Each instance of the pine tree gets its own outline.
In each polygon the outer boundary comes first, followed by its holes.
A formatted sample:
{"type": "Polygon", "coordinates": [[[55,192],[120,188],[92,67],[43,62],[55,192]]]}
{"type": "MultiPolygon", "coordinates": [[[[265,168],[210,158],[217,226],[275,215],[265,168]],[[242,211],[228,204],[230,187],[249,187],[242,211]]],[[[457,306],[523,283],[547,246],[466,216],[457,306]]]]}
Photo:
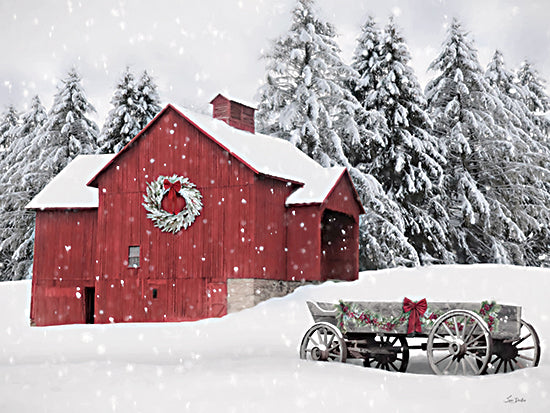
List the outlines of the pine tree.
{"type": "Polygon", "coordinates": [[[25,210],[25,205],[34,197],[49,180],[49,176],[45,171],[33,164],[32,160],[39,158],[42,148],[38,135],[47,118],[46,111],[42,105],[38,96],[33,98],[30,110],[22,116],[20,125],[13,129],[13,140],[9,148],[8,155],[0,162],[1,168],[4,172],[0,178],[0,264],[3,268],[0,280],[15,280],[25,278],[29,276],[32,263],[34,234],[34,212],[25,210]]]}
{"type": "Polygon", "coordinates": [[[386,195],[381,185],[373,176],[363,172],[352,166],[347,167],[366,214],[360,217],[359,230],[359,244],[360,248],[359,255],[360,270],[370,270],[403,266],[413,266],[419,264],[419,256],[404,234],[405,224],[398,205],[386,195]]]}
{"type": "Polygon", "coordinates": [[[18,125],[19,119],[19,115],[14,105],[9,105],[5,111],[0,119],[0,161],[5,155],[5,153],[10,145],[13,139],[13,129],[18,125]]]}
{"type": "Polygon", "coordinates": [[[157,86],[153,79],[150,76],[147,71],[144,71],[137,82],[136,90],[137,94],[136,100],[137,104],[137,119],[140,126],[140,130],[144,128],[160,111],[162,109],[157,86]]]}
{"type": "MultiPolygon", "coordinates": [[[[516,74],[516,81],[521,88],[521,99],[528,109],[530,119],[535,128],[529,131],[532,138],[546,148],[550,150],[550,98],[547,93],[545,86],[546,82],[538,73],[530,62],[524,60],[516,74]]],[[[548,252],[550,233],[550,228],[541,224],[536,232],[528,234],[527,243],[528,247],[527,263],[531,265],[539,265],[550,266],[550,255],[548,252]]],[[[546,180],[547,186],[550,186],[550,180],[546,180]]],[[[540,212],[544,213],[547,209],[544,209],[540,212]]],[[[545,169],[549,169],[548,164],[545,169]]]]}
{"type": "Polygon", "coordinates": [[[359,79],[356,83],[354,90],[354,94],[358,100],[368,110],[374,107],[367,99],[368,96],[377,86],[379,75],[377,72],[378,64],[380,60],[379,51],[382,34],[378,28],[373,16],[369,16],[361,28],[361,33],[356,42],[356,45],[352,59],[352,68],[358,72],[359,79]]]}
{"type": "Polygon", "coordinates": [[[525,240],[525,235],[514,220],[513,216],[496,189],[503,186],[510,158],[506,152],[512,147],[505,127],[494,119],[502,114],[503,105],[497,93],[489,84],[480,66],[475,47],[455,18],[450,26],[441,52],[429,67],[440,74],[426,86],[426,94],[442,152],[447,157],[447,165],[444,172],[443,188],[447,196],[446,208],[450,216],[452,239],[459,263],[484,262],[508,263],[522,261],[515,246],[525,240]]]}
{"type": "MultiPolygon", "coordinates": [[[[379,139],[371,139],[365,146],[369,154],[367,171],[381,183],[384,190],[399,206],[405,222],[405,235],[414,247],[423,263],[432,262],[443,262],[448,263],[454,260],[449,251],[447,236],[448,217],[442,204],[439,189],[444,159],[438,152],[437,140],[431,133],[431,121],[426,111],[426,102],[415,74],[409,63],[411,58],[404,39],[398,30],[392,17],[378,41],[374,51],[363,53],[364,47],[357,47],[354,59],[355,65],[364,69],[362,79],[368,79],[369,88],[360,89],[364,107],[377,111],[385,121],[385,127],[379,135],[379,139]],[[361,63],[361,56],[366,56],[367,62],[361,63]]],[[[369,46],[374,43],[373,36],[372,22],[368,20],[366,26],[368,30],[369,46]]]]}
{"type": "Polygon", "coordinates": [[[361,106],[361,110],[356,112],[356,121],[362,128],[359,141],[355,141],[345,148],[345,152],[351,164],[364,171],[368,169],[372,158],[369,149],[373,144],[384,145],[386,136],[388,131],[385,118],[368,98],[370,92],[375,90],[380,76],[377,63],[380,59],[378,54],[381,38],[381,34],[373,17],[369,16],[361,29],[361,33],[357,39],[357,43],[352,60],[352,67],[355,71],[356,76],[349,79],[346,83],[361,106]]]}
{"type": "Polygon", "coordinates": [[[137,94],[134,76],[130,71],[129,67],[127,67],[117,84],[111,100],[112,108],[108,114],[99,139],[100,151],[103,153],[115,153],[119,151],[139,132],[140,128],[135,115],[136,111],[136,98],[137,94]]]}
{"type": "Polygon", "coordinates": [[[517,78],[519,83],[523,88],[522,99],[531,112],[531,116],[532,120],[542,133],[544,143],[550,147],[550,139],[548,135],[550,134],[550,98],[547,93],[545,85],[546,81],[539,75],[537,71],[529,61],[523,61],[517,73],[517,78]]]}
{"type": "Polygon", "coordinates": [[[49,172],[51,178],[61,171],[73,158],[80,154],[87,154],[96,153],[98,146],[98,128],[94,121],[88,118],[88,114],[96,111],[87,98],[81,84],[81,78],[74,67],[68,73],[65,79],[61,80],[51,109],[48,114],[48,121],[41,130],[40,137],[44,150],[36,163],[40,168],[49,172]]]}
{"type": "MultiPolygon", "coordinates": [[[[541,123],[537,121],[533,108],[537,106],[531,104],[534,102],[528,97],[533,95],[526,84],[525,85],[509,70],[506,67],[502,53],[497,50],[487,68],[485,75],[489,83],[496,91],[503,106],[497,108],[496,112],[498,117],[514,140],[525,141],[526,145],[531,146],[531,151],[538,152],[545,149],[539,144],[545,142],[545,138],[546,132],[540,129],[541,123]]],[[[523,72],[524,76],[528,77],[527,72],[523,72]]],[[[535,99],[543,103],[544,100],[535,99]]]]}
{"type": "Polygon", "coordinates": [[[340,51],[335,40],[336,34],[332,25],[320,19],[311,0],[299,0],[293,11],[293,21],[289,32],[275,41],[271,52],[267,54],[266,83],[259,91],[260,99],[257,115],[257,127],[258,131],[288,140],[323,166],[341,165],[347,167],[359,193],[361,200],[368,211],[368,216],[361,219],[360,229],[361,257],[360,264],[362,269],[379,268],[404,264],[418,264],[418,258],[413,248],[408,244],[402,231],[403,223],[397,207],[383,192],[378,182],[372,177],[350,164],[348,155],[374,132],[369,131],[368,115],[352,93],[354,83],[359,77],[356,71],[343,63],[339,56],[340,51]]]}
{"type": "Polygon", "coordinates": [[[550,154],[548,148],[541,144],[543,134],[534,122],[529,109],[526,105],[523,98],[527,93],[512,73],[506,68],[501,51],[496,51],[488,67],[485,75],[489,83],[496,91],[502,106],[497,107],[493,113],[497,127],[496,133],[503,130],[505,141],[493,164],[499,167],[484,171],[490,175],[486,181],[491,183],[488,189],[492,197],[498,198],[506,209],[506,214],[519,228],[524,235],[519,242],[507,242],[507,248],[516,264],[541,265],[539,257],[549,253],[550,240],[547,228],[550,228],[550,170],[550,154]]]}
{"type": "Polygon", "coordinates": [[[272,52],[267,56],[270,60],[267,66],[267,82],[260,90],[260,103],[257,115],[259,130],[288,140],[324,166],[345,163],[342,139],[352,141],[360,137],[354,111],[358,109],[358,104],[344,84],[345,79],[351,77],[351,69],[342,62],[339,56],[340,51],[335,41],[336,34],[333,26],[319,18],[313,6],[313,0],[299,0],[293,12],[293,21],[290,31],[275,42],[272,52]]]}
{"type": "Polygon", "coordinates": [[[105,153],[118,152],[146,126],[160,110],[159,100],[157,88],[153,81],[145,70],[137,82],[127,66],[121,78],[118,82],[111,101],[113,107],[108,114],[100,136],[100,152],[105,153]]]}

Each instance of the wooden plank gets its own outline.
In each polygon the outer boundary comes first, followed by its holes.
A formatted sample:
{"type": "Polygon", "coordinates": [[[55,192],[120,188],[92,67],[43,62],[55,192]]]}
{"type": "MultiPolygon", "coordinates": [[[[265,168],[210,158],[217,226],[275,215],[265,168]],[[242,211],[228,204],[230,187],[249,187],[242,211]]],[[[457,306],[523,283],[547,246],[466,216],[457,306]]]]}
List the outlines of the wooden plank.
{"type": "Polygon", "coordinates": [[[289,278],[296,281],[305,280],[315,281],[321,280],[321,232],[320,228],[321,220],[318,207],[314,206],[290,208],[287,215],[288,220],[287,239],[287,270],[289,278]]]}

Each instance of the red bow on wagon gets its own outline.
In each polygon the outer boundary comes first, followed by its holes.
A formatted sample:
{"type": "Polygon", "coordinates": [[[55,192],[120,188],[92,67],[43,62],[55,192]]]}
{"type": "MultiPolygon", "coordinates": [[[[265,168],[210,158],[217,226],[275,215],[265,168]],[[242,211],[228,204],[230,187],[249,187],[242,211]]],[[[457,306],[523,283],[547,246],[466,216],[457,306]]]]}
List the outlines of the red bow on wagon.
{"type": "Polygon", "coordinates": [[[410,312],[409,317],[408,329],[407,334],[412,334],[410,333],[415,332],[422,333],[420,318],[427,310],[427,303],[426,299],[419,300],[418,302],[414,302],[409,299],[405,296],[403,303],[403,310],[406,314],[410,312]]]}

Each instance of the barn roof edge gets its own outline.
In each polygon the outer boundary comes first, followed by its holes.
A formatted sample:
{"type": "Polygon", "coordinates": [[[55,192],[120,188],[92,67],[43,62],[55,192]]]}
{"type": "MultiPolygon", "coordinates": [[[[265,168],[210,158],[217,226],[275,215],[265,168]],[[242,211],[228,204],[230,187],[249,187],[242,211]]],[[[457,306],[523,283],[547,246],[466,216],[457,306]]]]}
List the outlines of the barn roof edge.
{"type": "Polygon", "coordinates": [[[353,190],[355,201],[360,205],[360,209],[364,214],[364,210],[350,176],[345,167],[324,168],[287,141],[271,136],[251,133],[233,128],[222,121],[211,118],[206,119],[204,115],[191,113],[172,104],[168,103],[152,120],[87,183],[87,186],[97,187],[99,177],[124,153],[151,128],[153,124],[169,110],[172,110],[224,150],[230,154],[256,174],[264,176],[284,182],[288,182],[300,186],[287,198],[286,205],[322,204],[330,195],[344,174],[347,174],[353,190]],[[308,172],[304,176],[300,175],[300,171],[283,169],[278,164],[274,169],[272,165],[259,163],[250,152],[238,146],[235,147],[235,140],[233,134],[238,134],[240,138],[248,140],[252,137],[259,140],[268,138],[271,147],[276,139],[276,149],[282,149],[284,153],[292,152],[295,161],[305,163],[303,170],[308,172]],[[312,179],[317,181],[313,185],[312,179]]]}

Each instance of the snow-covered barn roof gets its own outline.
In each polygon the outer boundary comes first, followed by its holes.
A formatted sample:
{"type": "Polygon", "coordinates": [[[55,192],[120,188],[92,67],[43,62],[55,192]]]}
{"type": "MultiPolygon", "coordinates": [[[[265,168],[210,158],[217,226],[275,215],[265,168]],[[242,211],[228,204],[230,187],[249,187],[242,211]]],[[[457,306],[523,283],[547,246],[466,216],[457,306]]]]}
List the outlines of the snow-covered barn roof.
{"type": "Polygon", "coordinates": [[[231,154],[246,164],[257,173],[302,184],[304,184],[287,198],[286,205],[320,203],[324,201],[345,171],[343,167],[324,168],[289,142],[285,140],[261,134],[255,134],[232,127],[221,121],[205,115],[194,113],[182,108],[174,108],[192,123],[231,154]]]}
{"type": "Polygon", "coordinates": [[[88,181],[96,175],[114,156],[112,153],[105,155],[79,155],[45,186],[40,193],[36,195],[26,207],[28,209],[83,208],[98,208],[98,189],[86,185],[88,181]]]}
{"type": "Polygon", "coordinates": [[[45,187],[26,207],[30,209],[65,208],[91,208],[98,207],[98,199],[96,178],[107,169],[121,153],[129,149],[134,141],[140,138],[153,122],[157,119],[169,108],[174,109],[211,139],[250,168],[256,173],[302,185],[286,199],[286,206],[296,205],[319,204],[325,201],[333,189],[346,172],[346,168],[340,167],[324,168],[290,143],[285,140],[261,134],[255,134],[232,127],[220,120],[171,105],[168,105],[117,155],[96,155],[78,156],[45,187]]]}

